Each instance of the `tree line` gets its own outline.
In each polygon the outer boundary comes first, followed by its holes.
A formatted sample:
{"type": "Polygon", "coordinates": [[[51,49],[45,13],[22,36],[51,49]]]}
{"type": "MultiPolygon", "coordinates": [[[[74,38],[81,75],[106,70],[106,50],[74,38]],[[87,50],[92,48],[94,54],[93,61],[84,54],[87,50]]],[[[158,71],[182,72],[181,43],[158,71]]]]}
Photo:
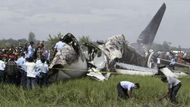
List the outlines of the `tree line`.
{"type": "MultiPolygon", "coordinates": [[[[24,46],[25,44],[31,42],[29,41],[34,41],[32,42],[37,43],[39,40],[36,39],[36,35],[32,32],[30,32],[27,39],[26,38],[18,39],[17,40],[12,38],[8,39],[1,39],[0,42],[0,48],[13,47],[24,46]]],[[[162,42],[164,43],[153,43],[151,49],[155,50],[156,51],[163,51],[178,50],[188,50],[185,48],[181,48],[181,46],[176,47],[172,46],[172,43],[167,41],[162,42]]],[[[50,47],[51,49],[58,40],[59,42],[59,38],[63,37],[65,35],[61,33],[60,33],[56,35],[50,35],[49,33],[49,36],[47,40],[44,40],[45,44],[46,47],[50,49],[50,47]]],[[[85,42],[92,42],[89,36],[83,36],[79,38],[79,41],[81,44],[85,42]]]]}

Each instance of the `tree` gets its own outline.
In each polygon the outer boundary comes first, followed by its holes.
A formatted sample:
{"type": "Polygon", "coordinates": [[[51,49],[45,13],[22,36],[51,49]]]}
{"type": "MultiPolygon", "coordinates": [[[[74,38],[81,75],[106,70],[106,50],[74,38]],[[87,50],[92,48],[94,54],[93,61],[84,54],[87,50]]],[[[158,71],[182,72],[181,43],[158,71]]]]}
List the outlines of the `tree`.
{"type": "Polygon", "coordinates": [[[27,39],[20,39],[16,40],[18,41],[18,46],[23,46],[28,42],[27,39]]]}
{"type": "Polygon", "coordinates": [[[91,41],[89,37],[90,36],[81,36],[83,37],[79,38],[79,42],[80,44],[87,43],[91,41]]]}
{"type": "Polygon", "coordinates": [[[24,46],[24,44],[28,42],[26,39],[20,39],[16,40],[11,38],[9,39],[4,39],[0,40],[0,48],[13,47],[24,46]]]}
{"type": "Polygon", "coordinates": [[[56,43],[56,42],[60,41],[58,40],[64,36],[60,33],[57,35],[53,35],[53,36],[49,34],[49,37],[47,42],[47,46],[48,48],[52,48],[56,43]]]}
{"type": "Polygon", "coordinates": [[[170,50],[175,48],[176,47],[171,47],[171,43],[166,41],[165,41],[161,44],[156,43],[152,44],[151,48],[156,51],[170,51],[170,50]]]}
{"type": "Polygon", "coordinates": [[[31,42],[31,41],[35,42],[36,41],[35,34],[32,32],[29,33],[28,41],[31,42]]]}
{"type": "Polygon", "coordinates": [[[170,51],[170,49],[171,43],[169,42],[164,41],[162,45],[163,45],[163,50],[166,51],[170,51]]]}

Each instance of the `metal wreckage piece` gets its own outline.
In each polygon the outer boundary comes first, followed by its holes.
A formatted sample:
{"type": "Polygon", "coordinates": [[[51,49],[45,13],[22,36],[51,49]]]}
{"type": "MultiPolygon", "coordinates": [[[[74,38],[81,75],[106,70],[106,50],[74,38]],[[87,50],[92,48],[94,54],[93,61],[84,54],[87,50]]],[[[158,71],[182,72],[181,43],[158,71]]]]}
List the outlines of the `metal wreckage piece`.
{"type": "Polygon", "coordinates": [[[49,82],[52,82],[64,80],[68,79],[75,78],[83,76],[87,73],[87,62],[80,46],[79,43],[75,37],[70,33],[69,33],[65,35],[63,39],[66,44],[62,50],[60,51],[62,52],[57,52],[50,65],[50,70],[48,74],[48,78],[49,82]]]}

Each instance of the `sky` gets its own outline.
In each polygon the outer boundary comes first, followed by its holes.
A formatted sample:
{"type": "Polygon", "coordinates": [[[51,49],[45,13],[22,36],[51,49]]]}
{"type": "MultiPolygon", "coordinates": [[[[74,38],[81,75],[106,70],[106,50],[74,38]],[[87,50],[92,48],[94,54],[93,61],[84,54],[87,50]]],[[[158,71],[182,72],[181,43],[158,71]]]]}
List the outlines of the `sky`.
{"type": "Polygon", "coordinates": [[[171,42],[173,46],[180,46],[185,48],[189,48],[190,32],[190,0],[0,0],[0,39],[7,39],[11,38],[15,39],[28,38],[29,32],[34,32],[37,39],[43,40],[47,40],[49,34],[54,35],[61,33],[65,34],[69,32],[74,34],[78,38],[82,36],[89,36],[93,40],[105,40],[109,37],[120,34],[124,34],[126,38],[129,42],[135,42],[141,32],[147,26],[150,21],[164,1],[166,4],[166,11],[159,29],[155,38],[154,42],[159,43],[166,41],[171,42]]]}

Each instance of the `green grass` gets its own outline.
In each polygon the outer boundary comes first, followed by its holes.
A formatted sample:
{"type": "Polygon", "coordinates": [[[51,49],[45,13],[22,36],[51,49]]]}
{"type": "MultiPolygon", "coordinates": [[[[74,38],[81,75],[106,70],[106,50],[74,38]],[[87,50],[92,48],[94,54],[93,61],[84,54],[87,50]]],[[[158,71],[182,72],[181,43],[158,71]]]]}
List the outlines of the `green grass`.
{"type": "Polygon", "coordinates": [[[50,85],[51,86],[41,88],[37,87],[36,89],[32,90],[25,90],[19,87],[13,85],[7,84],[0,84],[0,106],[7,107],[13,106],[16,107],[33,107],[37,106],[44,107],[60,106],[71,107],[174,107],[185,107],[190,106],[190,91],[189,84],[190,78],[187,77],[179,79],[182,81],[182,86],[178,94],[178,99],[179,103],[178,105],[174,105],[167,100],[164,100],[160,102],[157,100],[161,97],[166,93],[167,89],[167,84],[161,82],[159,78],[155,77],[144,76],[136,76],[118,75],[114,75],[107,81],[101,82],[91,79],[87,77],[79,79],[71,80],[50,85]],[[122,80],[128,80],[134,82],[139,82],[142,87],[138,90],[133,90],[133,98],[125,101],[117,101],[117,96],[116,87],[117,83],[122,80]]]}

